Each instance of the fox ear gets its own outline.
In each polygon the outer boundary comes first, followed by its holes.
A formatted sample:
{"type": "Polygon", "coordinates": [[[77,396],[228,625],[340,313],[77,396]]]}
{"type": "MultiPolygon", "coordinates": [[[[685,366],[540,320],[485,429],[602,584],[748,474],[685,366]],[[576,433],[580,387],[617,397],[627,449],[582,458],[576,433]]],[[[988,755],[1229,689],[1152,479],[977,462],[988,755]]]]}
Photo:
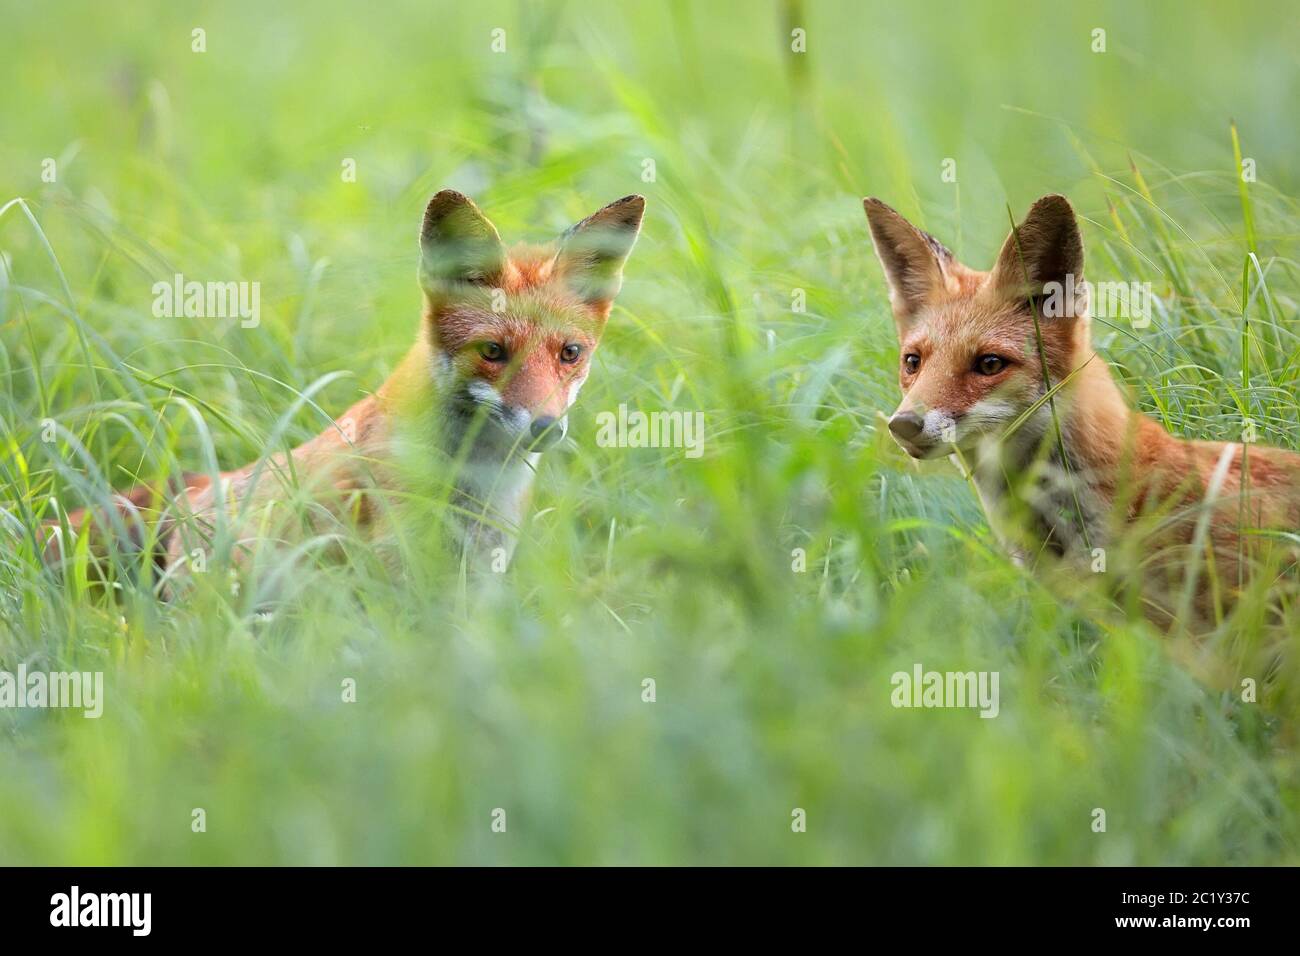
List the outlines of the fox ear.
{"type": "Polygon", "coordinates": [[[607,315],[613,299],[621,288],[623,265],[637,240],[646,202],[641,195],[629,195],[610,204],[568,229],[561,237],[556,260],[559,271],[569,285],[585,302],[603,315],[607,315]]]}
{"type": "Polygon", "coordinates": [[[1047,195],[1036,201],[1031,207],[1023,222],[1011,232],[1003,246],[991,275],[991,286],[1009,298],[1027,303],[1032,299],[1044,295],[1044,286],[1057,282],[1064,289],[1075,290],[1077,294],[1085,294],[1083,283],[1084,254],[1082,240],[1073,209],[1067,199],[1060,195],[1047,195]]]}
{"type": "Polygon", "coordinates": [[[875,250],[884,270],[889,288],[890,300],[897,321],[901,324],[912,317],[935,293],[946,288],[945,269],[954,260],[951,252],[933,237],[914,226],[895,210],[878,199],[871,197],[863,200],[875,250]]]}
{"type": "Polygon", "coordinates": [[[454,190],[446,189],[436,194],[426,207],[420,234],[421,259],[420,272],[421,285],[427,290],[453,282],[488,284],[498,279],[505,267],[506,253],[496,229],[468,197],[454,190]]]}

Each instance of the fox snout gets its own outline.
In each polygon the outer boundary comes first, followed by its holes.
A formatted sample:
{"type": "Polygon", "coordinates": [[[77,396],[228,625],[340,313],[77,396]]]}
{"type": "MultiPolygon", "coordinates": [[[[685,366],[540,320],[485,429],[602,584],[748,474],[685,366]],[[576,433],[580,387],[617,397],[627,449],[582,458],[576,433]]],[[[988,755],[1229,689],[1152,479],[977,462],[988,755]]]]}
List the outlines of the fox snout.
{"type": "Polygon", "coordinates": [[[889,429],[896,437],[910,441],[920,435],[924,427],[924,418],[912,410],[903,410],[895,413],[888,423],[889,429]]]}
{"type": "Polygon", "coordinates": [[[957,442],[957,418],[943,411],[931,409],[923,412],[912,406],[903,406],[887,421],[890,432],[899,445],[914,458],[923,459],[949,453],[957,442]]]}
{"type": "Polygon", "coordinates": [[[557,444],[564,438],[567,431],[567,416],[556,417],[551,415],[542,414],[534,417],[530,424],[530,435],[532,439],[531,450],[538,451],[543,451],[552,447],[557,444]]]}
{"type": "MultiPolygon", "coordinates": [[[[888,421],[889,430],[894,438],[912,457],[920,459],[937,457],[955,452],[972,453],[1005,439],[1008,426],[1026,411],[1021,404],[1008,399],[986,398],[965,409],[929,409],[910,403],[901,406],[888,421]]],[[[1043,431],[1044,423],[1041,415],[1031,419],[1024,428],[1024,433],[1029,440],[1043,431]]]]}
{"type": "Polygon", "coordinates": [[[472,379],[466,384],[465,393],[472,407],[480,410],[509,443],[527,451],[537,452],[544,451],[558,444],[567,435],[567,409],[561,401],[551,400],[538,401],[533,407],[517,401],[511,401],[508,393],[504,394],[491,384],[480,379],[472,379]]]}

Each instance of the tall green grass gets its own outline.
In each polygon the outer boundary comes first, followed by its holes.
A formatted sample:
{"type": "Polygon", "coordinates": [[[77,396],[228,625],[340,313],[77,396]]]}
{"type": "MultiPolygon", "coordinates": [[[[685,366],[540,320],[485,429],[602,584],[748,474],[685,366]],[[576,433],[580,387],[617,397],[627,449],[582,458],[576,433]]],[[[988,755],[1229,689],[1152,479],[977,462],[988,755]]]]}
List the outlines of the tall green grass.
{"type": "MultiPolygon", "coordinates": [[[[1106,605],[1094,581],[1055,582],[1014,567],[995,546],[971,489],[946,465],[916,469],[882,435],[879,413],[897,405],[895,337],[859,198],[878,194],[983,268],[1032,198],[1065,191],[1082,214],[1090,278],[1153,282],[1159,300],[1150,328],[1097,322],[1096,340],[1138,405],[1181,436],[1237,440],[1248,417],[1265,443],[1299,447],[1295,129],[1279,113],[1300,91],[1284,3],[1189,13],[1176,4],[1033,13],[1006,1],[957,8],[801,3],[595,7],[577,4],[402,4],[384,18],[336,3],[273,10],[245,2],[202,11],[0,2],[11,81],[0,89],[0,447],[0,668],[104,670],[108,701],[98,722],[67,711],[0,710],[0,863],[1294,863],[1300,860],[1297,663],[1284,661],[1254,702],[1197,678],[1186,654],[1241,660],[1266,636],[1267,581],[1195,652],[1106,605]],[[395,570],[341,527],[339,546],[268,549],[236,586],[218,560],[177,601],[159,602],[130,555],[118,555],[113,601],[91,588],[83,556],[60,578],[35,559],[38,522],[163,473],[237,467],[313,436],[388,373],[416,335],[416,229],[426,199],[444,185],[471,193],[508,239],[543,239],[626,192],[647,195],[646,224],[565,445],[546,456],[514,565],[505,577],[465,581],[416,535],[395,570]],[[1001,715],[893,709],[889,675],[919,662],[929,669],[999,671],[1001,715]],[[150,286],[179,272],[188,278],[261,282],[261,325],[153,317],[150,286]],[[598,447],[594,415],[619,405],[706,412],[706,453],[598,447]],[[804,24],[808,53],[789,52],[791,24],[804,24]],[[206,29],[207,53],[191,53],[192,28],[206,29]],[[1241,159],[1256,160],[1257,182],[1241,182],[1241,159]],[[1107,29],[1107,53],[1090,52],[1096,27],[1107,29]],[[807,832],[791,832],[793,808],[807,810],[807,832]],[[506,53],[491,53],[492,29],[506,30],[506,53]],[[957,183],[940,179],[943,159],[956,159],[957,183]],[[493,809],[506,809],[507,832],[491,831],[493,809]]],[[[1282,631],[1300,635],[1300,610],[1282,596],[1282,631]]]]}

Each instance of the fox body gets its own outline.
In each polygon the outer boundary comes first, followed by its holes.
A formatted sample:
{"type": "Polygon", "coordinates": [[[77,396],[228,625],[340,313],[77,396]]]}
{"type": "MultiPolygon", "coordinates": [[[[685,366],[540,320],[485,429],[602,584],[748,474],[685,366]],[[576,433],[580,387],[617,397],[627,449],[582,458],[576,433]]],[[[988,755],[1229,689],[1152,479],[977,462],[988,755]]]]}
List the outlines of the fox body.
{"type": "MultiPolygon", "coordinates": [[[[1083,246],[1073,210],[1064,196],[1045,196],[1033,205],[1023,223],[1011,231],[991,271],[970,270],[937,241],[877,199],[864,200],[871,234],[887,279],[900,345],[901,404],[888,422],[892,435],[911,457],[922,459],[950,455],[969,468],[992,527],[1016,559],[1027,562],[1042,553],[1089,559],[1125,537],[1140,536],[1143,573],[1158,584],[1143,595],[1148,616],[1165,624],[1173,618],[1188,567],[1211,568],[1195,577],[1191,612],[1204,624],[1230,602],[1232,587],[1245,579],[1248,553],[1256,557],[1267,538],[1244,536],[1244,528],[1300,531],[1300,455],[1264,446],[1181,440],[1132,408],[1091,344],[1088,288],[1083,281],[1083,246]]],[[[1294,553],[1283,543],[1280,558],[1294,569],[1294,553]]]]}
{"type": "MultiPolygon", "coordinates": [[[[137,547],[153,540],[159,564],[175,565],[224,525],[238,542],[267,536],[267,513],[286,500],[310,500],[306,522],[316,531],[343,517],[353,519],[373,540],[391,530],[392,510],[383,506],[384,492],[414,493],[444,489],[449,506],[443,526],[475,563],[510,558],[516,530],[524,518],[538,457],[567,434],[567,412],[581,389],[621,282],[623,265],[638,235],[645,203],[641,196],[626,196],[572,227],[550,246],[505,248],[494,226],[466,196],[444,189],[428,203],[421,226],[419,278],[423,294],[422,320],[415,344],[387,381],[374,393],[357,402],[321,434],[293,450],[220,475],[215,483],[206,475],[189,474],[169,490],[137,488],[118,497],[111,522],[92,509],[68,515],[74,532],[96,523],[119,540],[124,526],[137,547]],[[146,533],[150,516],[158,523],[156,533],[146,533]]],[[[57,560],[61,549],[57,529],[51,529],[46,556],[57,560]]]]}

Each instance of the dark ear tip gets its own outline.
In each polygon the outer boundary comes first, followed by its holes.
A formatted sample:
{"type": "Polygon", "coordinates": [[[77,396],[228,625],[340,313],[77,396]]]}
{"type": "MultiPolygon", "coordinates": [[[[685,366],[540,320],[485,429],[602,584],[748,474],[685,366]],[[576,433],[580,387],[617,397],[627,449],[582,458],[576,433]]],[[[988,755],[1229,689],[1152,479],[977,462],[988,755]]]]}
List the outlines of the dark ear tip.
{"type": "Polygon", "coordinates": [[[1035,201],[1030,210],[1050,211],[1062,214],[1073,216],[1074,211],[1068,199],[1063,194],[1047,194],[1035,201]]]}
{"type": "Polygon", "coordinates": [[[891,216],[901,218],[897,212],[890,206],[878,198],[873,196],[863,198],[863,203],[864,209],[868,218],[873,220],[879,216],[891,216]]]}
{"type": "Polygon", "coordinates": [[[432,197],[426,207],[426,220],[431,216],[436,217],[457,206],[468,205],[473,205],[472,201],[464,194],[452,189],[442,189],[432,197]]]}
{"type": "Polygon", "coordinates": [[[637,194],[630,194],[615,201],[607,207],[616,217],[628,226],[639,226],[645,207],[645,198],[637,194]]]}

